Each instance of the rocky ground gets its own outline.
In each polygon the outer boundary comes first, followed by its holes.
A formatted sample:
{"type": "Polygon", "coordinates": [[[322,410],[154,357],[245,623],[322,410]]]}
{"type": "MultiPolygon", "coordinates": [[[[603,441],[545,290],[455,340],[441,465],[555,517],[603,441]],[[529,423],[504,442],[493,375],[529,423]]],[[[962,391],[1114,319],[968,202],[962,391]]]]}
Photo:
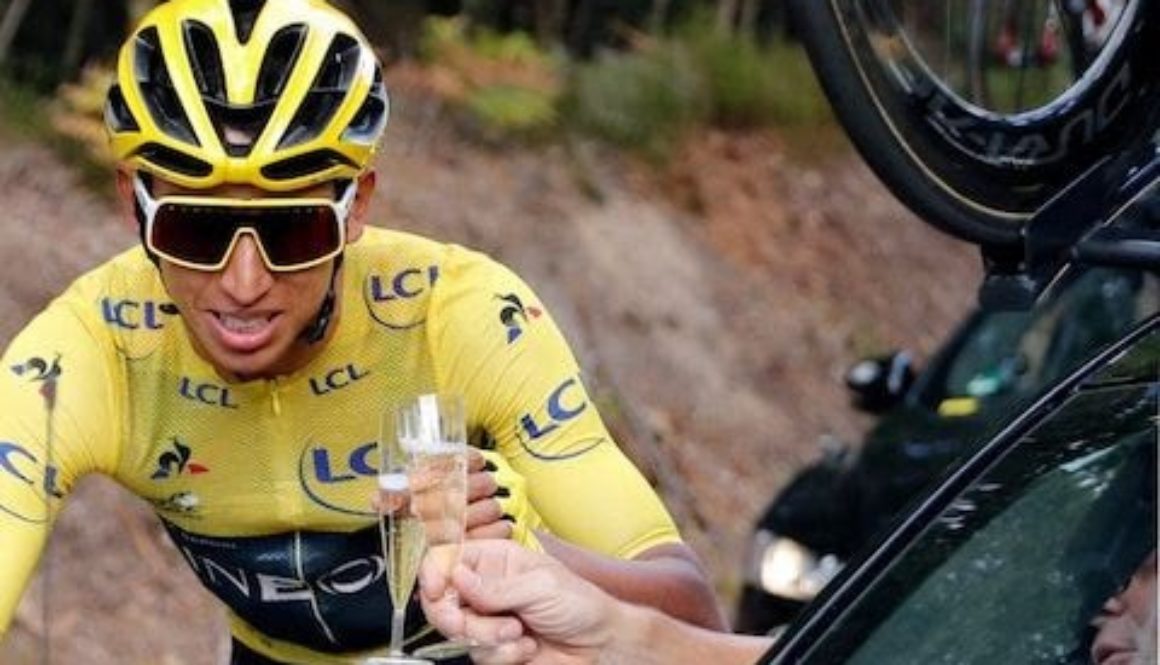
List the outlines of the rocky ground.
{"type": "MultiPolygon", "coordinates": [[[[795,136],[792,151],[778,133],[743,134],[709,133],[692,140],[669,164],[651,168],[589,145],[485,148],[456,136],[435,103],[408,93],[405,85],[396,90],[395,114],[381,160],[376,223],[428,233],[485,250],[512,266],[532,284],[566,330],[613,430],[657,486],[710,571],[726,606],[731,608],[751,521],[795,469],[815,456],[820,436],[855,440],[868,422],[848,409],[840,375],[859,356],[897,346],[928,353],[972,300],[980,272],[973,250],[927,229],[894,201],[850,151],[829,148],[803,161],[813,137],[795,136]]],[[[195,665],[225,662],[221,616],[188,573],[147,511],[106,480],[85,481],[53,536],[40,578],[33,582],[0,654],[2,663],[54,663],[195,665]]],[[[134,240],[131,231],[120,226],[107,196],[95,194],[49,149],[0,131],[0,312],[0,346],[71,277],[134,240]]]]}

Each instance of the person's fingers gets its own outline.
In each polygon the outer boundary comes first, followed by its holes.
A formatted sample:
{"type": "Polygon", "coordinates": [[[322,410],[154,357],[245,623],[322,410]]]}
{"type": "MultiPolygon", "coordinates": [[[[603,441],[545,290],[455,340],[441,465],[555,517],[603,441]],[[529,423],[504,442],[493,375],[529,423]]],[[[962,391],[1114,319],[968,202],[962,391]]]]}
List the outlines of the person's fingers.
{"type": "Polygon", "coordinates": [[[469,609],[461,610],[462,622],[462,632],[460,636],[470,643],[481,646],[490,647],[498,646],[515,641],[524,636],[525,632],[524,626],[516,617],[508,615],[483,615],[469,609]]]}
{"type": "Polygon", "coordinates": [[[446,590],[447,583],[447,578],[439,563],[432,560],[428,557],[424,557],[419,569],[419,584],[422,594],[434,600],[443,596],[446,590]]]}
{"type": "Polygon", "coordinates": [[[423,612],[427,619],[440,633],[453,638],[458,638],[466,633],[466,617],[464,609],[459,606],[457,598],[452,594],[444,594],[438,597],[429,596],[425,590],[419,595],[423,612]]]}
{"type": "Polygon", "coordinates": [[[498,501],[491,499],[486,500],[471,502],[467,507],[465,515],[465,527],[469,531],[478,527],[501,521],[503,517],[502,509],[498,501]]]}
{"type": "Polygon", "coordinates": [[[486,465],[486,459],[478,449],[469,446],[467,459],[468,467],[468,473],[473,473],[483,471],[486,465]]]}
{"type": "Polygon", "coordinates": [[[514,529],[512,523],[506,520],[501,520],[473,528],[468,530],[466,534],[467,539],[472,540],[509,540],[513,537],[514,529]]]}
{"type": "Polygon", "coordinates": [[[462,544],[459,568],[485,576],[491,576],[497,579],[502,579],[508,574],[518,572],[537,560],[537,556],[512,542],[492,540],[490,541],[467,541],[462,544]]]}
{"type": "Polygon", "coordinates": [[[516,640],[500,644],[487,646],[479,645],[469,650],[472,661],[478,665],[514,665],[526,663],[534,656],[537,650],[537,644],[532,638],[525,636],[516,640]]]}
{"type": "Polygon", "coordinates": [[[490,498],[497,493],[499,487],[493,474],[482,469],[475,471],[471,471],[468,476],[467,489],[467,499],[469,503],[490,498]]]}
{"type": "Polygon", "coordinates": [[[460,600],[476,613],[484,615],[495,615],[533,606],[548,597],[558,585],[549,572],[542,569],[535,569],[525,572],[510,569],[503,564],[488,558],[476,571],[462,566],[457,566],[452,575],[454,585],[460,596],[460,600]]]}

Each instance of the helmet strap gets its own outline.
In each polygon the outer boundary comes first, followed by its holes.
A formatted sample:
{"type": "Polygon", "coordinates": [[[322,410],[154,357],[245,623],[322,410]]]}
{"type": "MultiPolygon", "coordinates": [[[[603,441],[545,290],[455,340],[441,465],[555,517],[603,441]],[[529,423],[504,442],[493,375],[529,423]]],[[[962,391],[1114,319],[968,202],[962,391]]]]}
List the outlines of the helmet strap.
{"type": "Polygon", "coordinates": [[[321,303],[313,321],[302,332],[299,337],[309,344],[315,344],[324,338],[332,320],[336,304],[336,287],[337,277],[344,257],[341,253],[334,261],[333,267],[327,292],[321,303]]]}

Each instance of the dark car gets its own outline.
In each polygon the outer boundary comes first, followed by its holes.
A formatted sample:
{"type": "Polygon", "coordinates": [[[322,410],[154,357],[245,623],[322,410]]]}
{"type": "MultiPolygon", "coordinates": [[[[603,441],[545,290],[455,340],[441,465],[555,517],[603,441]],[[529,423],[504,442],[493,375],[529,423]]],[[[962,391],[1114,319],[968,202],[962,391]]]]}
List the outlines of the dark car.
{"type": "Polygon", "coordinates": [[[735,629],[760,635],[790,621],[860,548],[888,524],[910,501],[957,460],[969,455],[1048,387],[1054,385],[1098,351],[1114,343],[1146,316],[1160,310],[1160,279],[1149,271],[1117,268],[1091,268],[1062,281],[1028,311],[973,310],[917,378],[910,369],[907,352],[861,362],[846,375],[857,407],[883,414],[857,451],[834,450],[796,475],[774,499],[756,524],[735,629]]]}
{"type": "Polygon", "coordinates": [[[915,503],[902,518],[845,568],[775,642],[762,663],[899,665],[1025,663],[1059,665],[1156,662],[1157,415],[1160,411],[1160,316],[1154,314],[1052,386],[1004,426],[994,438],[971,451],[915,503]]]}

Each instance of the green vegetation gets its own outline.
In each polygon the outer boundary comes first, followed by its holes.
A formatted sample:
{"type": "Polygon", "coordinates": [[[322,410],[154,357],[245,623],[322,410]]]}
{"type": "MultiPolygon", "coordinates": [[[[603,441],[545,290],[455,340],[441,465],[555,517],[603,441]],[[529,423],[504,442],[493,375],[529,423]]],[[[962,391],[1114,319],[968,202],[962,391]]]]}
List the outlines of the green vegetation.
{"type": "Polygon", "coordinates": [[[761,48],[749,37],[688,30],[635,51],[606,55],[595,62],[578,68],[574,76],[570,99],[573,120],[577,126],[621,146],[644,149],[649,154],[663,153],[675,144],[687,129],[708,125],[727,129],[794,128],[814,128],[833,125],[827,101],[816,83],[804,52],[798,47],[781,43],[761,48]]]}
{"type": "Polygon", "coordinates": [[[104,96],[111,76],[110,70],[99,68],[85,69],[79,82],[61,86],[54,98],[46,99],[33,88],[0,78],[0,136],[8,136],[42,143],[52,148],[64,160],[76,168],[84,182],[94,191],[107,193],[111,174],[109,157],[102,116],[104,96]]]}
{"type": "Polygon", "coordinates": [[[502,34],[486,29],[469,30],[463,18],[435,18],[425,21],[421,53],[437,89],[445,99],[467,113],[484,138],[495,140],[527,138],[546,134],[558,122],[557,103],[561,92],[560,73],[561,67],[557,59],[542,49],[526,34],[518,32],[502,34]]]}
{"type": "Polygon", "coordinates": [[[664,158],[691,129],[708,126],[730,129],[757,129],[775,127],[824,129],[833,125],[829,106],[816,83],[805,53],[796,45],[780,42],[761,47],[750,35],[706,29],[707,20],[690,19],[670,35],[657,39],[639,37],[633,49],[602,52],[591,62],[572,62],[537,45],[531,37],[519,32],[502,34],[468,25],[462,18],[426,20],[421,52],[437,93],[470,118],[469,126],[480,128],[482,136],[494,140],[517,140],[575,131],[654,158],[664,158]]]}
{"type": "MultiPolygon", "coordinates": [[[[503,33],[472,25],[463,18],[426,18],[419,46],[426,86],[453,110],[470,135],[493,144],[590,136],[658,161],[666,158],[690,132],[706,127],[740,130],[786,127],[787,149],[808,154],[836,144],[833,118],[802,49],[793,44],[778,41],[760,46],[747,32],[718,31],[706,17],[692,17],[666,35],[654,37],[634,33],[631,48],[601,50],[591,61],[569,60],[564,53],[548,49],[521,31],[503,33]],[[796,151],[794,143],[810,144],[809,150],[796,151]]],[[[109,65],[85,68],[78,81],[60,86],[50,102],[41,101],[31,89],[0,81],[0,104],[5,110],[4,131],[54,138],[53,144],[86,171],[107,167],[107,147],[102,124],[103,97],[113,74],[109,65]]]]}
{"type": "Polygon", "coordinates": [[[568,119],[577,129],[623,147],[639,150],[652,157],[663,157],[690,128],[705,121],[708,107],[703,91],[703,83],[689,50],[680,44],[672,43],[626,54],[604,55],[593,63],[577,67],[571,79],[568,100],[568,119]]]}
{"type": "Polygon", "coordinates": [[[18,137],[35,139],[47,137],[50,133],[48,126],[44,121],[44,100],[29,88],[18,85],[5,78],[0,78],[0,115],[0,133],[18,137]]]}

